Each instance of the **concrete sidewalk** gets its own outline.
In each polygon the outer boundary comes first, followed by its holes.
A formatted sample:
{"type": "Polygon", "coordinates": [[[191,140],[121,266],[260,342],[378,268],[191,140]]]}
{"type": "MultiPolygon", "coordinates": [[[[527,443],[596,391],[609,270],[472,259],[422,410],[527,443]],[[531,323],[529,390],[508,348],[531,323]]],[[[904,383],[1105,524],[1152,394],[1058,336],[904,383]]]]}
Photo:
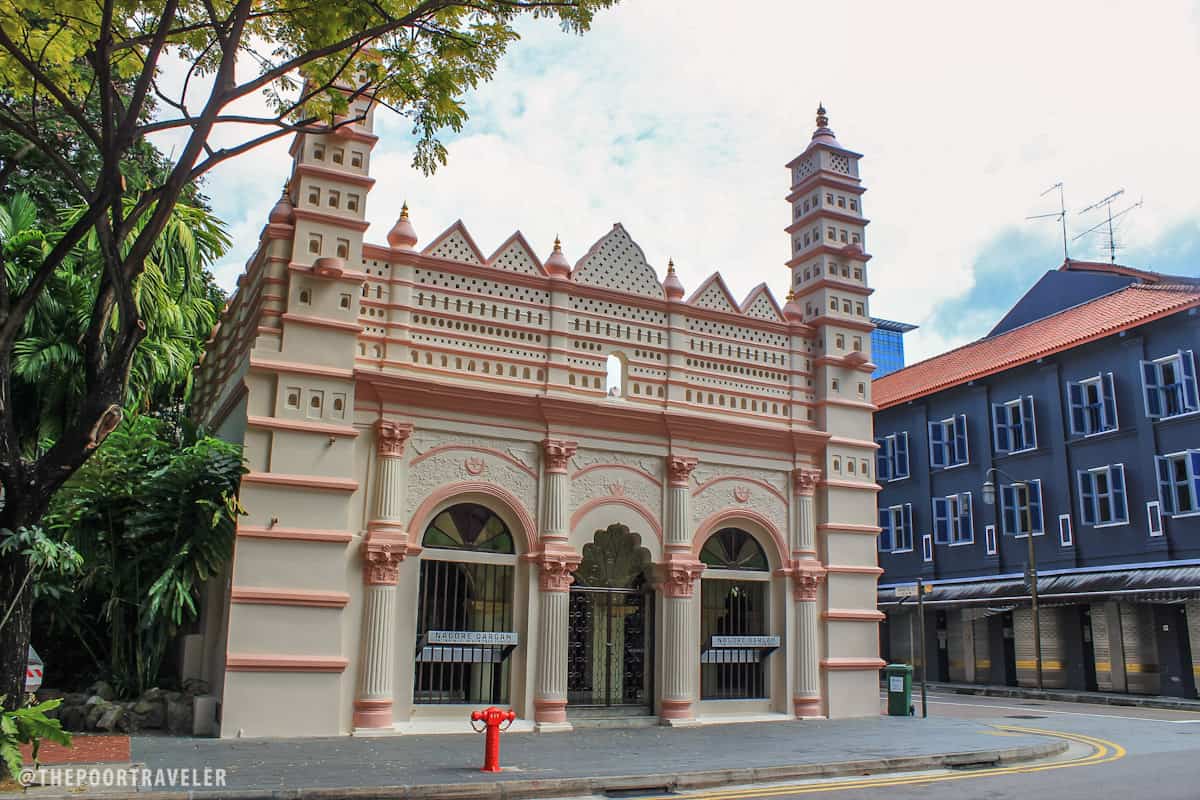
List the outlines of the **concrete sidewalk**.
{"type": "MultiPolygon", "coordinates": [[[[1051,689],[1039,690],[1034,688],[937,682],[930,682],[927,687],[930,693],[939,692],[981,696],[1022,698],[1119,706],[1138,707],[1200,712],[1200,700],[1152,695],[1141,695],[1124,693],[1092,692],[1064,689],[1051,689]]],[[[919,703],[919,687],[914,686],[914,699],[919,703]]]]}
{"type": "MultiPolygon", "coordinates": [[[[190,789],[192,796],[228,800],[371,798],[483,798],[560,797],[618,790],[642,790],[648,792],[799,778],[988,765],[1047,757],[1065,751],[1066,742],[1024,734],[1002,734],[990,726],[967,720],[880,717],[854,720],[715,725],[693,728],[586,729],[556,734],[510,733],[503,736],[501,759],[504,771],[498,775],[479,773],[484,738],[474,734],[310,739],[180,739],[164,737],[134,737],[132,761],[151,770],[217,768],[227,770],[224,790],[190,789]]],[[[31,789],[26,798],[102,796],[106,790],[71,791],[48,787],[31,789]]],[[[183,789],[171,794],[159,788],[133,795],[148,798],[185,796],[183,789]]]]}

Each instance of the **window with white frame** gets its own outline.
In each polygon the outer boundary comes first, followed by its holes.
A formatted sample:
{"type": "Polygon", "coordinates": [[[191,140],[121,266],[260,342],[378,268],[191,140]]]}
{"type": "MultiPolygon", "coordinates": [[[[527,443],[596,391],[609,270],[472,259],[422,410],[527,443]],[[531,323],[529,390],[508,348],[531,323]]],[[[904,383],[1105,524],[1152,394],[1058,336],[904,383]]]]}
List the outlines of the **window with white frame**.
{"type": "Polygon", "coordinates": [[[1025,396],[1008,402],[993,404],[993,437],[996,453],[1016,453],[1036,448],[1036,428],[1034,410],[1034,401],[1032,396],[1025,396]]]}
{"type": "Polygon", "coordinates": [[[879,525],[881,529],[879,540],[879,549],[883,552],[907,552],[913,550],[913,520],[911,504],[904,504],[879,509],[879,525]]]}
{"type": "Polygon", "coordinates": [[[996,555],[998,550],[997,546],[996,529],[994,525],[987,525],[985,528],[985,546],[987,555],[996,555]]]}
{"type": "Polygon", "coordinates": [[[1060,538],[1060,545],[1064,547],[1069,547],[1073,545],[1073,532],[1071,518],[1069,514],[1059,515],[1058,519],[1060,538]]]}
{"type": "Polygon", "coordinates": [[[1151,418],[1167,418],[1200,410],[1200,399],[1197,395],[1197,387],[1195,361],[1192,350],[1182,350],[1170,356],[1151,361],[1142,361],[1144,400],[1146,415],[1151,418]]]}
{"type": "Polygon", "coordinates": [[[969,463],[969,457],[966,415],[962,414],[947,419],[929,423],[929,435],[930,463],[932,467],[943,468],[963,465],[969,463]]]}
{"type": "Polygon", "coordinates": [[[1189,450],[1162,456],[1156,456],[1156,465],[1161,513],[1168,515],[1180,515],[1200,512],[1200,450],[1189,450]]]}
{"type": "Polygon", "coordinates": [[[1104,466],[1078,472],[1082,524],[1100,526],[1124,524],[1128,523],[1128,511],[1126,501],[1124,466],[1120,464],[1104,466]]]}
{"type": "Polygon", "coordinates": [[[932,562],[934,550],[931,535],[925,533],[922,537],[922,557],[924,562],[932,562]]]}
{"type": "Polygon", "coordinates": [[[963,493],[942,497],[932,498],[933,518],[933,536],[935,543],[956,545],[973,543],[973,522],[971,493],[963,493]]]}
{"type": "Polygon", "coordinates": [[[1147,503],[1147,512],[1149,535],[1152,537],[1158,537],[1163,535],[1163,522],[1161,506],[1159,501],[1152,501],[1147,503]]]}
{"type": "Polygon", "coordinates": [[[1024,536],[1029,534],[1031,527],[1034,535],[1040,535],[1044,533],[1041,483],[1040,479],[1020,484],[1009,484],[1001,487],[1001,510],[1002,530],[1005,535],[1024,536]]]}
{"type": "Polygon", "coordinates": [[[1114,381],[1112,373],[1105,373],[1082,381],[1068,383],[1068,398],[1070,413],[1070,428],[1072,434],[1085,436],[1115,430],[1118,426],[1114,381]]]}
{"type": "Polygon", "coordinates": [[[875,440],[879,447],[876,457],[877,463],[877,479],[883,481],[890,481],[903,479],[909,477],[908,435],[906,431],[881,437],[875,440]]]}

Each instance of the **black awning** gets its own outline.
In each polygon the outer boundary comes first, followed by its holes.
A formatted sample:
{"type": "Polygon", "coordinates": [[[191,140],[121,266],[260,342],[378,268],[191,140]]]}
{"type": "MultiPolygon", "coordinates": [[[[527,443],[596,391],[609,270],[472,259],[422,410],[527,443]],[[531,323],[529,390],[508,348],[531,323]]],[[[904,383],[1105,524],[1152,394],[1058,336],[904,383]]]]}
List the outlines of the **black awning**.
{"type": "MultiPolygon", "coordinates": [[[[1049,603],[1060,603],[1066,600],[1099,599],[1103,598],[1165,602],[1200,598],[1200,565],[1045,575],[1038,577],[1039,600],[1049,603]]],[[[960,605],[1018,603],[1029,600],[1029,589],[1023,579],[1008,578],[999,580],[985,580],[938,584],[936,580],[927,582],[933,587],[925,596],[925,604],[960,605]]],[[[893,589],[880,588],[878,599],[880,606],[894,606],[900,603],[893,589]]],[[[914,597],[903,600],[905,605],[915,605],[914,597]]]]}

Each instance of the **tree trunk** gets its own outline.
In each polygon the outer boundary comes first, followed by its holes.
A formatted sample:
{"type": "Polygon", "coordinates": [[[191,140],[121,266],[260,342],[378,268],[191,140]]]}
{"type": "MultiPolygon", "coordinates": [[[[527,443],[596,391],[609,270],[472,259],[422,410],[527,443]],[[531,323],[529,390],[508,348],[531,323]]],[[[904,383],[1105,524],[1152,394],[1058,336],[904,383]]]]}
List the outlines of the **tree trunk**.
{"type": "MultiPolygon", "coordinates": [[[[26,580],[30,567],[29,558],[18,551],[0,557],[0,616],[8,612],[15,596],[15,604],[0,634],[0,693],[4,698],[4,709],[17,709],[23,702],[31,632],[34,580],[26,580]]],[[[16,530],[38,523],[46,503],[35,504],[34,498],[20,492],[7,491],[4,508],[0,512],[0,529],[16,530]]]]}

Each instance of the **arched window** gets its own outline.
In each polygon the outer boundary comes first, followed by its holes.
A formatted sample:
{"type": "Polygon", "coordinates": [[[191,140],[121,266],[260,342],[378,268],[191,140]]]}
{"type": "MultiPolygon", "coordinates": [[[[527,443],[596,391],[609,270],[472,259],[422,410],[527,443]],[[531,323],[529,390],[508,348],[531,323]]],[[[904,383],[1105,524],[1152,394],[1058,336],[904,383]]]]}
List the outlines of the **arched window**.
{"type": "Polygon", "coordinates": [[[608,397],[622,397],[625,393],[625,383],[627,372],[627,366],[624,356],[618,353],[608,355],[606,362],[606,377],[605,392],[608,397]]]}
{"type": "Polygon", "coordinates": [[[758,699],[768,697],[766,666],[771,649],[759,646],[768,629],[768,606],[770,569],[766,554],[755,538],[742,529],[730,527],[719,530],[706,540],[699,559],[708,567],[701,580],[701,694],[703,699],[758,699]]]}
{"type": "Polygon", "coordinates": [[[513,535],[505,522],[487,507],[469,502],[452,506],[436,516],[423,534],[418,607],[414,702],[427,704],[480,703],[508,703],[510,688],[510,654],[514,645],[513,601],[516,561],[513,535]]]}

